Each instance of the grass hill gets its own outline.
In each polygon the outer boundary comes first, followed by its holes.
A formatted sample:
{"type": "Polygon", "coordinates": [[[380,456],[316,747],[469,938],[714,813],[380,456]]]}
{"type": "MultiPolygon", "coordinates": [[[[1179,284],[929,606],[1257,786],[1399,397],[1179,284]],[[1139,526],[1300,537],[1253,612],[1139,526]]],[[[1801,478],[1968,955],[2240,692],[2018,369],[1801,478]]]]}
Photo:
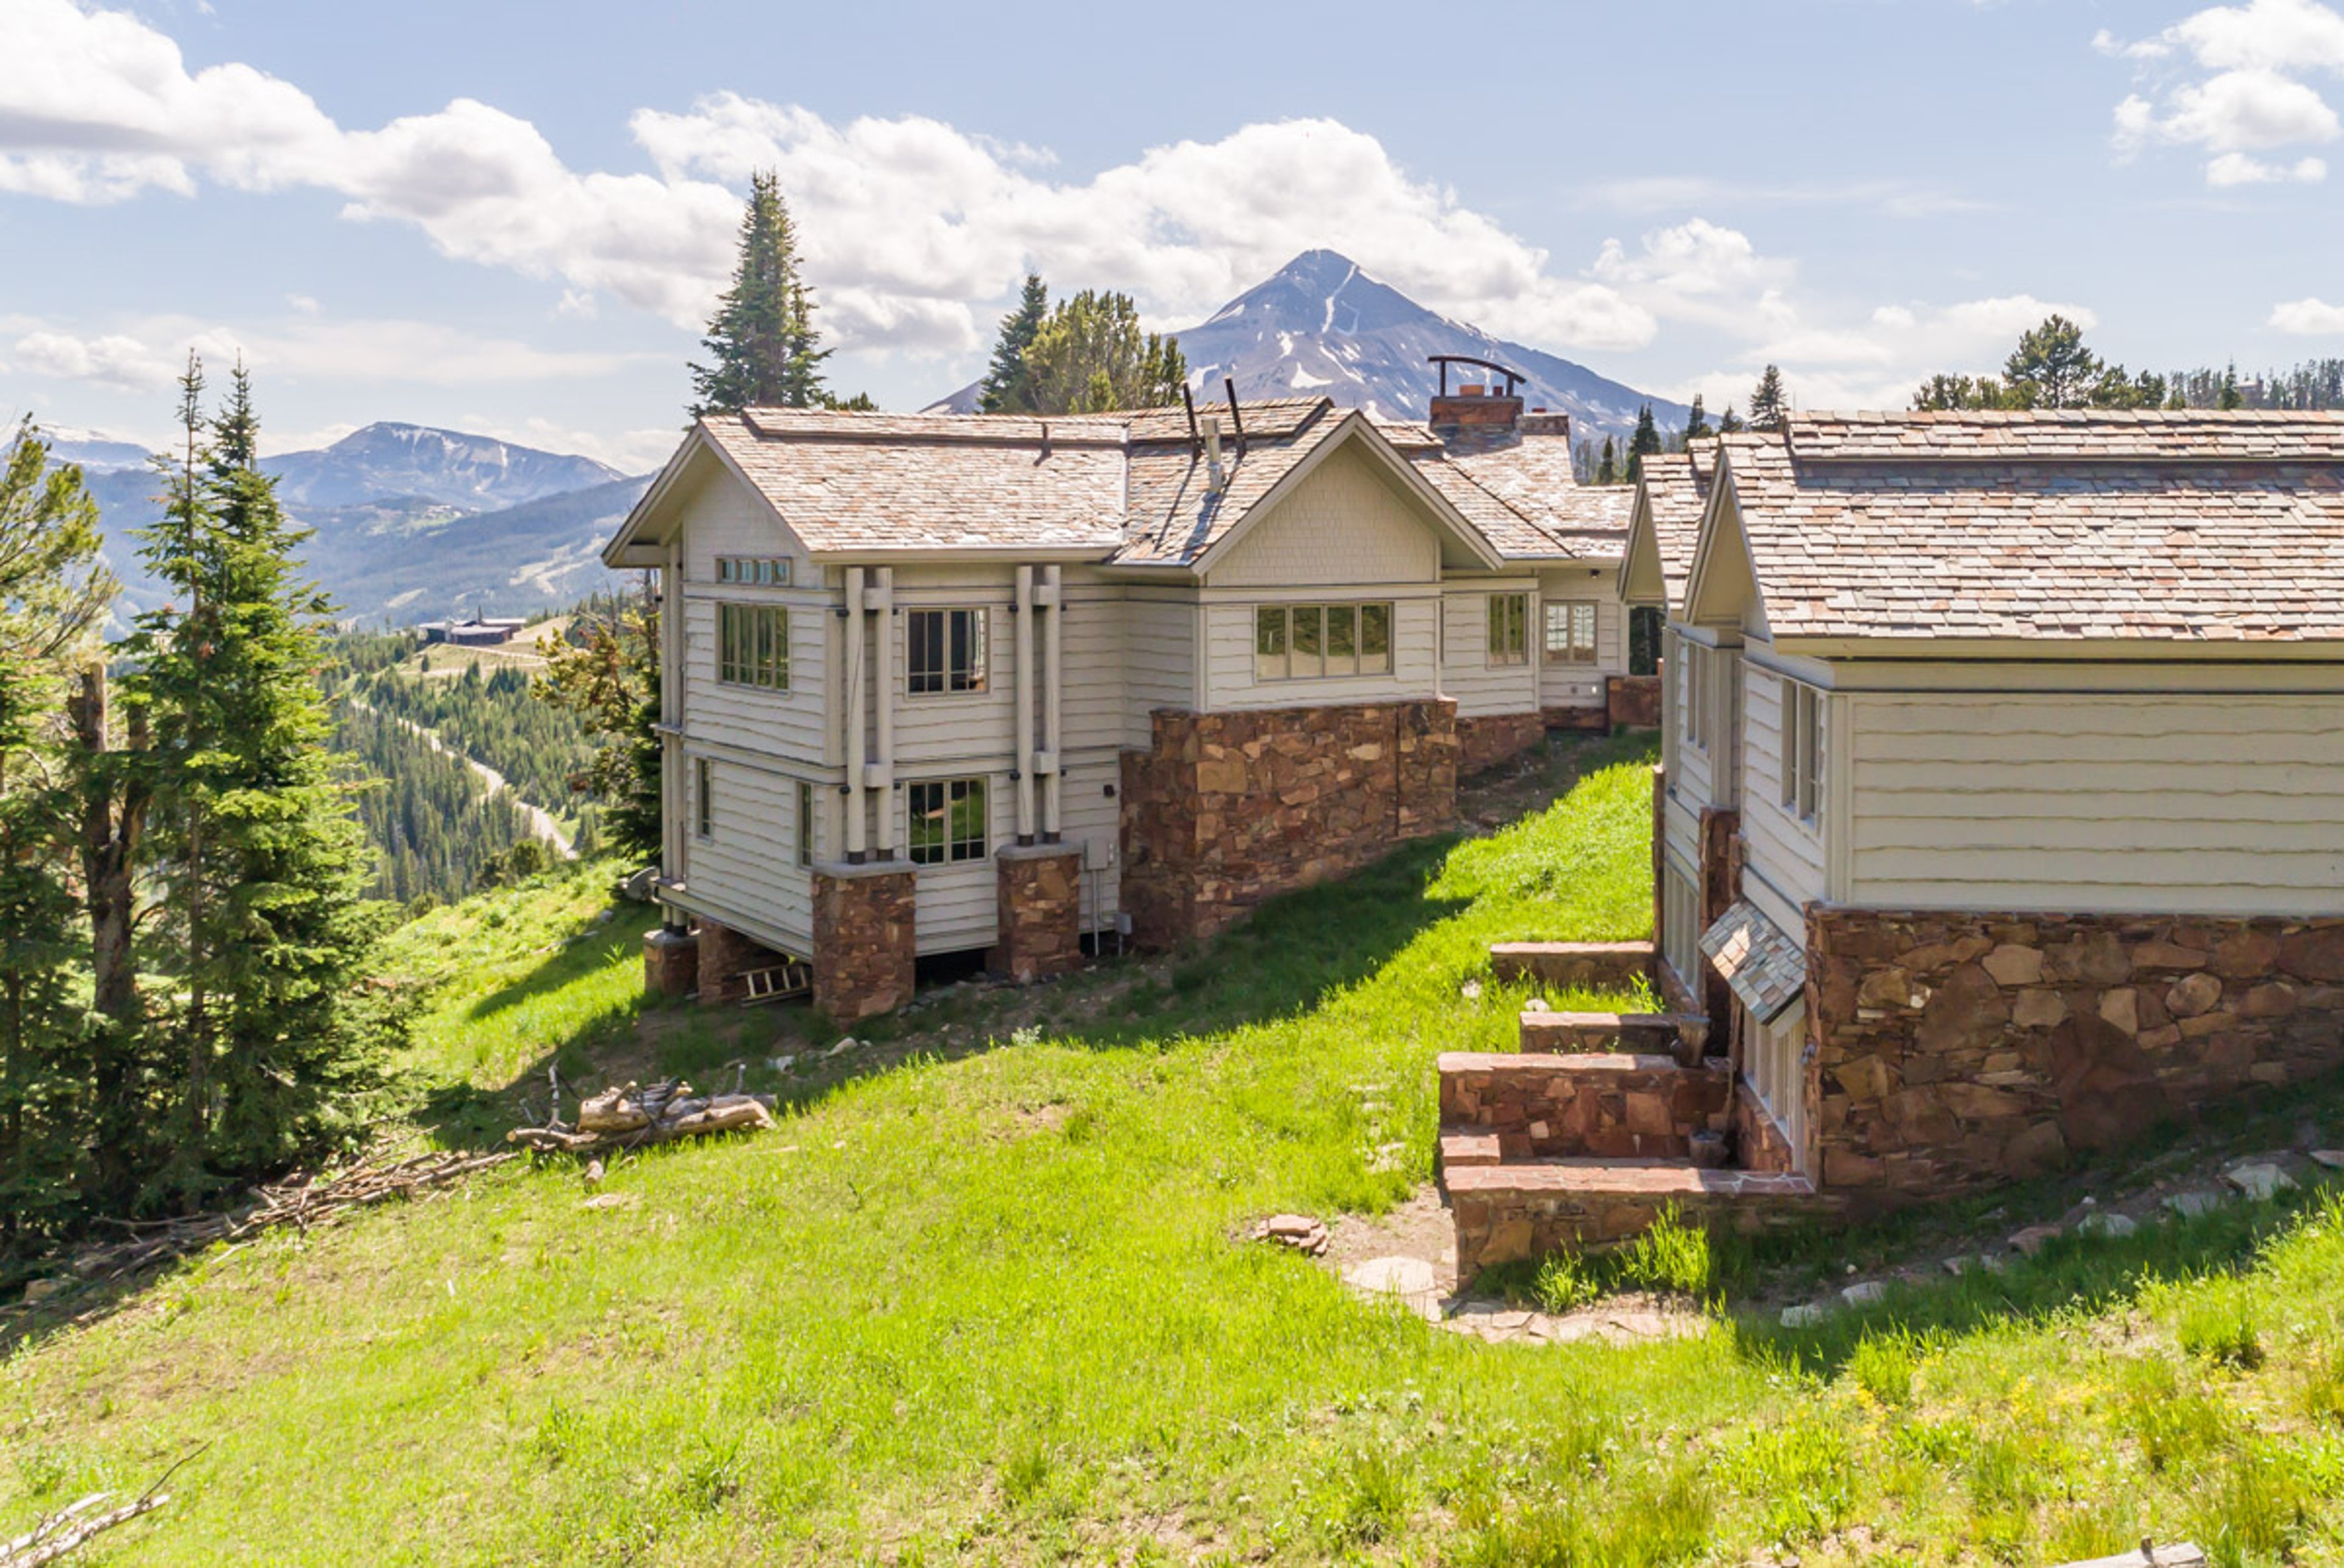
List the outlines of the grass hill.
{"type": "MultiPolygon", "coordinates": [[[[186,1453],[171,1508],[106,1540],[124,1561],[728,1563],[1357,1562],[1473,1564],[2055,1562],[2193,1535],[2228,1563],[2338,1562],[2344,1517],[2344,1203],[2309,1189],[2115,1238],[2068,1237],[1997,1273],[1919,1279],[1808,1330],[1778,1327],[1777,1305],[1903,1259],[1930,1259],[2127,1179],[2129,1158],[1931,1216],[1706,1259],[1713,1303],[1699,1333],[1642,1346],[1482,1344],[1356,1299],[1312,1260],[1238,1239],[1262,1214],[1389,1210],[1429,1178],[1437,1050],[1507,1047],[1525,993],[1489,976],[1491,940],[1634,936],[1649,910],[1649,761],[1633,747],[1558,745],[1549,777],[1581,776],[1560,803],[1476,839],[1408,845],[1349,883],[1281,899],[1208,946],[1026,991],[949,987],[838,1055],[803,1011],[653,1007],[640,999],[640,907],[611,911],[591,867],[431,914],[401,935],[397,966],[433,983],[417,1047],[418,1136],[465,1146],[544,1106],[549,1064],[571,1085],[673,1069],[780,1090],[790,1108],[774,1133],[619,1160],[591,1209],[574,1163],[506,1167],[434,1199],[199,1257],[118,1300],[70,1292],[14,1325],[0,1388],[0,1529],[100,1486],[137,1488],[186,1453]]],[[[2158,1152],[2258,1146],[2340,1109],[2335,1091],[2268,1101],[2158,1152]]]]}

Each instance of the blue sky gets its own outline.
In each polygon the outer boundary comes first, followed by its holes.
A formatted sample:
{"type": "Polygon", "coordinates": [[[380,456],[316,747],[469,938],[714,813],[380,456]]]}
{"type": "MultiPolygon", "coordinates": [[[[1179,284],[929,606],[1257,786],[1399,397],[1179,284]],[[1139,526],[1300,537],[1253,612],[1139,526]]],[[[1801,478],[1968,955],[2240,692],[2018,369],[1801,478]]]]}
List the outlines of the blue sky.
{"type": "Polygon", "coordinates": [[[1854,0],[1648,6],[1270,4],[1181,12],[1154,7],[732,4],[320,5],[313,0],[0,0],[0,410],[146,440],[167,427],[172,370],[189,348],[250,358],[276,446],[306,445],[379,417],[454,425],[645,468],[673,444],[699,323],[723,278],[748,171],[776,167],[801,225],[841,388],[913,408],[970,379],[1021,273],[1132,291],[1155,325],[1190,323],[1304,248],[1329,245],[1428,304],[1659,393],[1737,399],[1771,359],[1805,406],[1896,406],[1928,370],[1992,369],[2021,327],[2054,307],[2082,316],[2103,353],[2155,368],[2235,358],[2249,367],[2344,351],[2344,222],[2329,173],[2344,94],[2344,13],[2310,0],[2210,6],[2146,0],[1854,0]]]}

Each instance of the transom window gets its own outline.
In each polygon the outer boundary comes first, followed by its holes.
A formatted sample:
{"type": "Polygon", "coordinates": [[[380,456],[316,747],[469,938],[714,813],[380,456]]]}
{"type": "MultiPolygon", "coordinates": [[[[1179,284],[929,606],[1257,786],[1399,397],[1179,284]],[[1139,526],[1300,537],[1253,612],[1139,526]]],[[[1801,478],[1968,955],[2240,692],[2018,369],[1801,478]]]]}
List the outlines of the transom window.
{"type": "Polygon", "coordinates": [[[1682,642],[1684,690],[1681,705],[1686,741],[1699,750],[1707,751],[1711,736],[1711,665],[1714,651],[1702,643],[1682,642]]]}
{"type": "Polygon", "coordinates": [[[792,581],[792,561],[788,558],[720,556],[715,559],[717,582],[764,586],[787,586],[792,581]]]}
{"type": "Polygon", "coordinates": [[[1264,681],[1301,680],[1388,674],[1391,669],[1392,604],[1386,602],[1331,604],[1266,605],[1257,608],[1257,679],[1264,681]]]}
{"type": "Polygon", "coordinates": [[[1786,679],[1781,683],[1783,693],[1782,800],[1784,806],[1795,816],[1811,823],[1818,817],[1821,804],[1824,748],[1823,723],[1823,694],[1817,688],[1786,679]]]}
{"type": "Polygon", "coordinates": [[[718,676],[721,683],[779,691],[789,690],[788,612],[783,605],[718,604],[718,676]]]}
{"type": "Polygon", "coordinates": [[[987,855],[986,784],[981,778],[916,783],[908,786],[910,858],[914,865],[932,865],[982,860],[987,855]]]}
{"type": "Polygon", "coordinates": [[[906,616],[908,692],[914,695],[985,693],[988,688],[988,638],[987,612],[981,608],[911,611],[906,616]]]}
{"type": "Polygon", "coordinates": [[[1492,593],[1488,600],[1488,663],[1494,666],[1524,664],[1527,661],[1528,593],[1492,593]]]}
{"type": "Polygon", "coordinates": [[[1592,602],[1549,602],[1544,605],[1544,659],[1547,663],[1591,663],[1596,661],[1597,606],[1592,602]]]}

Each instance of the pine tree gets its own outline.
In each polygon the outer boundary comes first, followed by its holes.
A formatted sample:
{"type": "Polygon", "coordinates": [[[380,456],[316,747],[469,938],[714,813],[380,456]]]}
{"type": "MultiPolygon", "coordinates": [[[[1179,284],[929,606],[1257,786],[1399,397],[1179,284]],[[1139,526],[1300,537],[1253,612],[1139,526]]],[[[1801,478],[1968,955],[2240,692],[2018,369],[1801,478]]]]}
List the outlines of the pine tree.
{"type": "Polygon", "coordinates": [[[1022,354],[1027,389],[1026,411],[1046,414],[1103,412],[1113,410],[1164,406],[1177,401],[1187,373],[1177,339],[1141,331],[1136,306],[1127,295],[1086,290],[1059,303],[1044,320],[1022,354]]]}
{"type": "Polygon", "coordinates": [[[2242,409],[2245,405],[2245,399],[2239,384],[2234,363],[2226,369],[2219,385],[2217,406],[2220,410],[2228,411],[2242,409]]]}
{"type": "Polygon", "coordinates": [[[662,855],[664,834],[662,804],[662,744],[657,729],[661,709],[660,612],[646,597],[642,602],[591,617],[581,634],[548,649],[548,667],[533,689],[535,696],[571,713],[600,744],[586,772],[586,784],[606,808],[601,828],[606,843],[638,864],[655,863],[662,855]]]}
{"type": "Polygon", "coordinates": [[[825,405],[826,395],[819,367],[829,352],[820,348],[811,296],[801,277],[794,230],[774,174],[765,170],[752,176],[752,193],[744,211],[733,281],[721,299],[702,342],[713,363],[690,367],[696,399],[690,411],[694,418],[738,412],[749,407],[813,408],[825,405]]]}
{"type": "Polygon", "coordinates": [[[1765,366],[1750,399],[1749,428],[1753,430],[1770,432],[1781,430],[1789,411],[1787,395],[1779,368],[1772,362],[1765,366]]]}
{"type": "Polygon", "coordinates": [[[1718,434],[1723,436],[1740,432],[1746,428],[1744,422],[1736,412],[1733,403],[1729,404],[1719,420],[1718,434]]]}
{"type": "Polygon", "coordinates": [[[258,421],[240,364],[225,410],[204,430],[198,411],[201,371],[191,362],[182,410],[191,458],[162,525],[145,531],[145,563],[185,602],[142,616],[126,647],[135,696],[153,726],[154,831],[150,845],[162,903],[153,966],[173,975],[176,1002],[166,1022],[179,1067],[172,1119],[176,1148],[166,1187],[184,1199],[318,1148],[361,1120],[398,1024],[362,983],[382,925],[363,896],[372,861],[328,748],[328,711],[314,677],[323,659],[318,625],[332,606],[313,585],[298,580],[293,552],[308,535],[287,521],[258,462],[258,421]]]}
{"type": "Polygon", "coordinates": [[[1607,486],[1619,483],[1619,475],[1613,438],[1607,434],[1602,446],[1597,470],[1595,482],[1599,485],[1607,486]]]}
{"type": "Polygon", "coordinates": [[[2084,343],[2080,326],[2056,313],[2025,333],[2005,364],[2005,394],[2013,407],[2057,410],[2091,406],[2093,389],[2101,383],[2107,368],[2084,343]]]}
{"type": "Polygon", "coordinates": [[[1650,404],[1645,404],[1642,408],[1631,439],[1625,479],[1631,483],[1638,482],[1642,478],[1644,457],[1660,453],[1664,448],[1650,404]]]}
{"type": "Polygon", "coordinates": [[[1683,433],[1683,440],[1687,443],[1710,437],[1713,432],[1706,418],[1702,395],[1696,392],[1692,400],[1688,421],[1683,433]]]}
{"type": "Polygon", "coordinates": [[[1031,392],[1025,356],[1050,311],[1046,287],[1040,274],[1027,274],[1017,309],[1002,319],[991,363],[980,388],[979,409],[985,413],[1026,412],[1031,410],[1031,392]]]}

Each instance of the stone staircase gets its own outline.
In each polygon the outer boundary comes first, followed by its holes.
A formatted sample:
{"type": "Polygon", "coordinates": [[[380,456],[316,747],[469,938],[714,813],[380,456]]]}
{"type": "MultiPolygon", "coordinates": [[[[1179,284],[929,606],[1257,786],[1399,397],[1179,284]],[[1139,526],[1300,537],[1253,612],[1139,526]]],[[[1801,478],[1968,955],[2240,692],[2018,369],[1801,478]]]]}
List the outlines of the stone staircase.
{"type": "MultiPolygon", "coordinates": [[[[1571,1013],[1535,1010],[1521,1014],[1520,1053],[1446,1053],[1439,1058],[1440,1129],[1437,1170],[1452,1212],[1460,1282],[1490,1264],[1616,1243],[1635,1236],[1672,1205],[1688,1220],[1722,1228],[1757,1229],[1829,1206],[1803,1175],[1735,1168],[1732,1143],[1735,1087],[1728,1061],[1707,1054],[1709,1020],[1697,1015],[1571,1013]]],[[[1500,978],[1529,977],[1549,986],[1623,991],[1651,970],[1650,943],[1593,945],[1512,944],[1492,948],[1492,967],[1500,978]]]]}

